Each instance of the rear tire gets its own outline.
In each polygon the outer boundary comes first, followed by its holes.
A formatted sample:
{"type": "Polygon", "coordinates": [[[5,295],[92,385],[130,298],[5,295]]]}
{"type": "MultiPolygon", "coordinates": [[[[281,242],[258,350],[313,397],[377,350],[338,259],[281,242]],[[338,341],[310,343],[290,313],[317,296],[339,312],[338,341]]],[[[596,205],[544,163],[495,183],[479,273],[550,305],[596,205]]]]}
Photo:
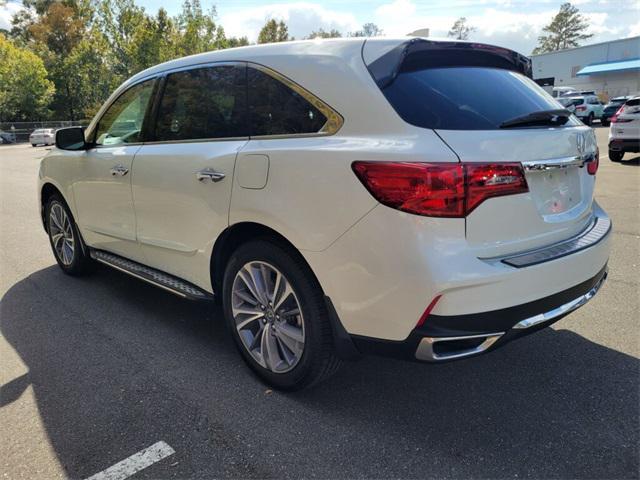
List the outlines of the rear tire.
{"type": "Polygon", "coordinates": [[[36,144],[32,144],[32,147],[36,147],[37,145],[36,144]]]}
{"type": "Polygon", "coordinates": [[[601,125],[605,127],[608,127],[610,125],[610,121],[606,120],[601,120],[601,125]]]}
{"type": "Polygon", "coordinates": [[[624,156],[624,152],[619,151],[615,151],[609,150],[608,155],[610,160],[614,162],[620,162],[624,156]]]}
{"type": "Polygon", "coordinates": [[[594,118],[594,114],[592,113],[590,113],[587,118],[585,123],[587,124],[585,125],[591,126],[593,124],[594,118]]]}
{"type": "Polygon", "coordinates": [[[322,290],[314,276],[300,254],[283,243],[268,239],[251,241],[242,245],[231,255],[225,270],[222,296],[225,319],[241,355],[250,368],[264,381],[275,388],[285,390],[296,390],[316,384],[333,374],[341,364],[335,354],[332,332],[322,290]]]}
{"type": "Polygon", "coordinates": [[[63,199],[58,195],[52,195],[47,202],[45,209],[45,216],[48,234],[51,246],[55,257],[58,264],[64,273],[74,276],[82,274],[89,270],[92,261],[88,254],[76,224],[71,213],[63,199]]]}

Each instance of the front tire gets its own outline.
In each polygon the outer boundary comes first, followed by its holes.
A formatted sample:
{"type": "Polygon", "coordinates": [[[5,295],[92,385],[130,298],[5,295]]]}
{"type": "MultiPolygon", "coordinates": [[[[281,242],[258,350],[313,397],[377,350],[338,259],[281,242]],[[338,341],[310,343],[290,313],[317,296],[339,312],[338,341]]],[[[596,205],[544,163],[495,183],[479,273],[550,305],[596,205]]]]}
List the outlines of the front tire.
{"type": "Polygon", "coordinates": [[[223,282],[223,306],[225,318],[237,347],[246,363],[264,381],[275,388],[286,390],[297,390],[320,382],[335,372],[340,364],[334,350],[332,333],[322,291],[317,281],[299,253],[282,243],[269,240],[255,240],[242,245],[233,253],[227,264],[223,282]]]}
{"type": "Polygon", "coordinates": [[[73,275],[79,275],[87,271],[91,263],[91,258],[87,255],[83,242],[76,224],[71,213],[63,199],[57,195],[52,195],[47,202],[45,210],[45,217],[47,224],[47,231],[52,249],[57,262],[60,267],[66,274],[73,275]]]}
{"type": "Polygon", "coordinates": [[[608,155],[610,160],[614,162],[620,162],[624,156],[624,152],[620,151],[615,151],[609,150],[608,155]]]}
{"type": "Polygon", "coordinates": [[[610,121],[606,120],[601,120],[601,125],[605,127],[608,127],[610,125],[610,121]]]}

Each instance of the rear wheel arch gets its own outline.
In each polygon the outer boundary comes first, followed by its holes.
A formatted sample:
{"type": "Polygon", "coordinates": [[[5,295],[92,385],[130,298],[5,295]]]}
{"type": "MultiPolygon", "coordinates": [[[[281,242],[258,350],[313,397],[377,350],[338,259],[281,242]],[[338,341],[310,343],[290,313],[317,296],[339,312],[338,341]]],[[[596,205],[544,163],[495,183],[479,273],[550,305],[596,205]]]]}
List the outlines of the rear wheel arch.
{"type": "MultiPolygon", "coordinates": [[[[233,252],[243,244],[249,241],[259,239],[270,241],[284,247],[297,257],[301,259],[319,287],[320,283],[307,261],[297,248],[285,237],[275,230],[262,224],[254,222],[242,222],[230,226],[219,235],[214,245],[210,266],[210,271],[212,286],[214,292],[222,292],[222,286],[225,268],[227,263],[233,252]]],[[[218,301],[221,296],[217,295],[218,301]]]]}

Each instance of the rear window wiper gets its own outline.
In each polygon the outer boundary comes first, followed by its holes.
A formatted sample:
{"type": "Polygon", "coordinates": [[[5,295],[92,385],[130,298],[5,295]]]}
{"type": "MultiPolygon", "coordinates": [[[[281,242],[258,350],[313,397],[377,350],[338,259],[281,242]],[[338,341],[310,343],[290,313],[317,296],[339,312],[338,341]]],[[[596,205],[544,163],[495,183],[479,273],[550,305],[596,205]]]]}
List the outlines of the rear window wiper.
{"type": "Polygon", "coordinates": [[[549,125],[562,125],[567,122],[572,113],[566,109],[554,109],[552,110],[545,110],[537,111],[521,116],[515,117],[500,124],[500,128],[508,128],[520,126],[549,125]]]}

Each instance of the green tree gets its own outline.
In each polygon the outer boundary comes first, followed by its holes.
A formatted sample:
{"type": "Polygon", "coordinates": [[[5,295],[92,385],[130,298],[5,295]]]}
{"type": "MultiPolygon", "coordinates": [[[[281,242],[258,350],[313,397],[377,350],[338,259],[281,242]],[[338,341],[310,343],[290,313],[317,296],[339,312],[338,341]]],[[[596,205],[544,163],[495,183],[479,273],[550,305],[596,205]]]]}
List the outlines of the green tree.
{"type": "Polygon", "coordinates": [[[278,22],[274,19],[270,19],[264,25],[258,35],[258,44],[281,42],[291,40],[294,38],[289,38],[287,25],[282,20],[278,22]]]}
{"type": "Polygon", "coordinates": [[[178,42],[178,51],[179,55],[190,55],[220,49],[226,47],[226,40],[224,29],[215,23],[216,13],[215,7],[212,7],[209,13],[204,12],[201,5],[200,0],[185,0],[183,4],[182,9],[176,20],[180,36],[178,42]]]}
{"type": "Polygon", "coordinates": [[[459,40],[468,40],[471,33],[475,31],[476,27],[468,26],[466,17],[459,17],[454,23],[452,27],[448,33],[448,37],[452,37],[459,40]]]}
{"type": "Polygon", "coordinates": [[[67,80],[65,84],[69,89],[68,94],[73,110],[70,114],[72,119],[89,119],[94,115],[113,90],[117,87],[119,80],[112,74],[111,65],[108,57],[103,54],[110,48],[105,36],[98,29],[92,29],[76,46],[68,56],[63,59],[61,70],[67,73],[67,80]]]}
{"type": "Polygon", "coordinates": [[[538,46],[534,49],[533,54],[537,54],[572,48],[579,46],[581,41],[591,38],[593,34],[585,33],[589,26],[587,19],[579,13],[579,10],[570,3],[564,3],[549,25],[545,26],[542,30],[548,34],[544,35],[538,37],[538,46]]]}
{"type": "Polygon", "coordinates": [[[328,32],[321,28],[320,28],[316,31],[312,31],[310,35],[305,38],[309,39],[322,38],[338,38],[342,37],[342,35],[338,30],[334,29],[332,29],[328,32]]]}
{"type": "Polygon", "coordinates": [[[372,37],[379,36],[383,35],[383,30],[379,28],[376,24],[372,23],[365,23],[362,29],[355,32],[348,33],[350,37],[372,37]]]}
{"type": "Polygon", "coordinates": [[[249,44],[248,38],[245,36],[241,37],[228,37],[227,40],[227,48],[232,48],[244,46],[248,46],[249,44]]]}
{"type": "Polygon", "coordinates": [[[47,72],[41,59],[28,50],[19,47],[0,33],[0,120],[11,120],[15,121],[39,119],[47,118],[49,112],[47,108],[55,90],[53,83],[47,79],[47,72]]]}

